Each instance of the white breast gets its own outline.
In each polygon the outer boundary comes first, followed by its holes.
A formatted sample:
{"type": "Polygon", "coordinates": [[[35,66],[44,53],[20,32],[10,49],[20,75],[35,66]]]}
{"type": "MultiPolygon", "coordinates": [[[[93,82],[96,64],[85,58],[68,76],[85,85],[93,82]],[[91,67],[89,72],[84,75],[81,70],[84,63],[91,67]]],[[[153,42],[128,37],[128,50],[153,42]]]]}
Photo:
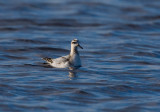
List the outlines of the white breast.
{"type": "Polygon", "coordinates": [[[81,66],[81,62],[80,57],[78,54],[75,54],[71,56],[71,60],[70,61],[73,66],[81,66]]]}

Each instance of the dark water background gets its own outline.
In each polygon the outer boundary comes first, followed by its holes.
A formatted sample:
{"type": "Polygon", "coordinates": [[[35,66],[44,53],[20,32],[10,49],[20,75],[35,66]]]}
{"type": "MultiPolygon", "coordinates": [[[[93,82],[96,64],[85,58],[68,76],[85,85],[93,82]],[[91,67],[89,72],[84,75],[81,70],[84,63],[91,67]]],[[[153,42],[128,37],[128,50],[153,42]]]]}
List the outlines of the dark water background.
{"type": "Polygon", "coordinates": [[[76,0],[0,0],[0,112],[54,112],[58,111],[73,112],[160,112],[160,0],[76,0]],[[66,69],[58,69],[44,66],[41,57],[47,56],[52,57],[57,57],[69,54],[70,42],[73,38],[79,38],[84,49],[80,50],[83,66],[78,70],[76,74],[72,74],[66,69]]]}

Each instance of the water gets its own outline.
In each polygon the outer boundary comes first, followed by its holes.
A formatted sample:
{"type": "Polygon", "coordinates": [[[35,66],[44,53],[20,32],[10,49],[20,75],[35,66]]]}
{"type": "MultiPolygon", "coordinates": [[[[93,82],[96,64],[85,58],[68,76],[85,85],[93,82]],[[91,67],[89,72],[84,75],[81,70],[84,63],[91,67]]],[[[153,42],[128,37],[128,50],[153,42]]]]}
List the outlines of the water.
{"type": "Polygon", "coordinates": [[[0,85],[0,111],[5,112],[57,112],[61,111],[70,112],[140,112],[160,112],[160,13],[159,0],[133,0],[89,0],[91,1],[81,0],[5,0],[5,1],[1,0],[0,3],[0,85]],[[53,68],[43,65],[44,61],[40,59],[47,56],[50,57],[57,57],[69,54],[70,42],[73,38],[79,38],[84,49],[80,50],[83,66],[75,73],[71,73],[66,69],[61,69],[53,68]]]}

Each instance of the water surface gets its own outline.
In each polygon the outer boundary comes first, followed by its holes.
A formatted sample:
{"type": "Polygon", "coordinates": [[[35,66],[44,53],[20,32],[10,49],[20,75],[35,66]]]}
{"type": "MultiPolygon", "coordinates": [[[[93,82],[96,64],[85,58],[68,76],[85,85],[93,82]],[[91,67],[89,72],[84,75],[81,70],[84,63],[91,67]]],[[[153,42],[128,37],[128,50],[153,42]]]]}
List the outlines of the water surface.
{"type": "Polygon", "coordinates": [[[61,111],[70,112],[139,112],[160,112],[160,13],[159,0],[133,0],[94,0],[90,1],[82,0],[16,0],[13,1],[9,0],[1,1],[0,2],[0,89],[0,111],[7,112],[57,112],[61,111]],[[71,73],[66,69],[59,69],[46,66],[43,63],[42,57],[57,57],[66,55],[69,53],[70,45],[70,41],[75,38],[79,38],[84,49],[80,50],[83,66],[75,74],[71,73]]]}

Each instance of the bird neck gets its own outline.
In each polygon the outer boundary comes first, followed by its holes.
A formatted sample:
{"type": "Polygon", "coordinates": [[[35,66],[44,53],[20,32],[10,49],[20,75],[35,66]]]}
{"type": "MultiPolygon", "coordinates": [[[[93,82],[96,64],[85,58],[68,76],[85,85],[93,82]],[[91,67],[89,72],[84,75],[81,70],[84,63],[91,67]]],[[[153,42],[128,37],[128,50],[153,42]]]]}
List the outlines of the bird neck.
{"type": "Polygon", "coordinates": [[[78,52],[77,47],[73,46],[71,46],[70,56],[75,55],[73,54],[78,54],[78,52]]]}

